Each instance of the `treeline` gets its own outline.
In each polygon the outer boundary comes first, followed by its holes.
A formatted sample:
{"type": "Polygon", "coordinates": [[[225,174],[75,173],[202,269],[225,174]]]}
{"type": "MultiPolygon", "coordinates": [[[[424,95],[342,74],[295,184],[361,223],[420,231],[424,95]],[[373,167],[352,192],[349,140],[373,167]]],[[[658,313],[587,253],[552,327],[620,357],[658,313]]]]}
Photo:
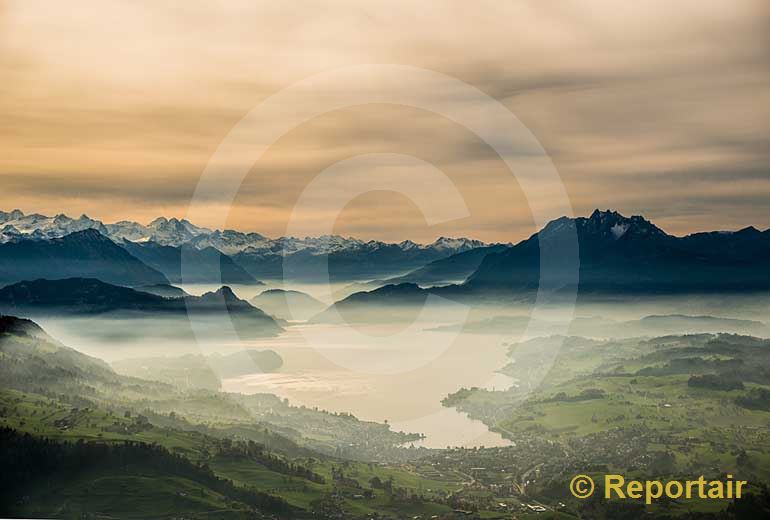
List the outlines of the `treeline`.
{"type": "Polygon", "coordinates": [[[88,442],[81,440],[74,442],[61,442],[20,433],[10,428],[0,428],[0,498],[0,516],[12,517],[21,497],[41,481],[59,478],[68,481],[75,480],[79,475],[94,471],[123,475],[155,473],[159,475],[181,477],[195,482],[231,499],[263,512],[289,514],[294,509],[282,499],[259,491],[237,487],[231,481],[216,476],[208,466],[195,463],[160,446],[130,441],[119,443],[88,442]]]}
{"type": "Polygon", "coordinates": [[[694,388],[701,388],[711,390],[723,391],[742,390],[745,388],[743,383],[739,380],[727,378],[714,374],[706,374],[702,375],[692,375],[688,381],[688,386],[694,388]]]}
{"type": "MultiPolygon", "coordinates": [[[[659,376],[685,374],[696,376],[710,375],[720,378],[722,382],[732,382],[755,383],[763,385],[770,385],[770,341],[756,338],[724,334],[698,347],[694,346],[687,349],[674,348],[654,353],[655,358],[662,359],[667,356],[678,356],[684,353],[697,355],[690,357],[677,357],[660,366],[654,366],[641,369],[635,374],[641,376],[659,376]]],[[[709,379],[695,383],[703,383],[702,387],[708,387],[717,381],[709,379]]]]}
{"type": "Polygon", "coordinates": [[[479,391],[479,387],[474,387],[468,388],[462,387],[457,391],[446,396],[440,403],[445,407],[454,407],[458,405],[470,397],[476,392],[479,391]]]}
{"type": "Polygon", "coordinates": [[[746,395],[737,397],[736,400],[736,404],[745,408],[766,411],[770,411],[770,390],[762,388],[752,388],[746,395]]]}
{"type": "Polygon", "coordinates": [[[13,356],[8,351],[10,345],[4,344],[0,350],[0,378],[3,382],[4,387],[30,393],[37,393],[48,396],[61,395],[75,395],[82,397],[96,398],[97,392],[95,388],[85,383],[86,378],[84,372],[76,367],[67,367],[59,366],[49,360],[33,355],[22,357],[13,356]]]}
{"type": "Polygon", "coordinates": [[[275,472],[286,475],[298,477],[313,482],[320,484],[325,484],[325,478],[300,464],[287,461],[281,457],[272,454],[266,450],[264,445],[252,441],[242,442],[233,442],[228,439],[223,439],[220,444],[218,452],[218,456],[249,459],[275,472]]]}
{"type": "Polygon", "coordinates": [[[589,388],[584,390],[579,394],[572,396],[569,395],[564,392],[560,392],[549,398],[545,399],[541,402],[578,402],[590,400],[601,399],[606,398],[606,393],[604,390],[593,388],[589,388]]]}

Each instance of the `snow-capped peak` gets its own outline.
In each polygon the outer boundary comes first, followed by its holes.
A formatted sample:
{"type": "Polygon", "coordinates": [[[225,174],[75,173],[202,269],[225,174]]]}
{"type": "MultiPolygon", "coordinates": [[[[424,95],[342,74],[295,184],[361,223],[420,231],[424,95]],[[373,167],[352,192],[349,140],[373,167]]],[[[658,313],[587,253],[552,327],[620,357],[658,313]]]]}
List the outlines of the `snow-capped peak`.
{"type": "Polygon", "coordinates": [[[373,240],[365,240],[337,235],[327,235],[301,238],[293,237],[268,238],[258,233],[247,233],[231,230],[212,230],[194,225],[186,219],[159,217],[146,225],[126,220],[104,225],[101,221],[92,219],[84,214],[75,220],[64,214],[58,214],[53,217],[37,214],[26,215],[18,209],[10,212],[0,212],[0,224],[5,225],[0,241],[11,241],[19,238],[46,239],[61,237],[79,231],[94,229],[114,241],[153,242],[163,245],[174,246],[189,244],[200,249],[212,247],[228,255],[243,253],[262,255],[287,255],[302,251],[312,255],[329,254],[341,251],[373,252],[378,251],[388,254],[390,247],[419,254],[432,252],[445,256],[487,245],[480,241],[466,238],[440,237],[431,244],[420,244],[411,240],[405,240],[396,244],[373,240]]]}
{"type": "Polygon", "coordinates": [[[401,242],[398,245],[402,250],[407,251],[412,250],[418,248],[422,247],[421,246],[415,242],[411,240],[405,240],[401,242]]]}
{"type": "Polygon", "coordinates": [[[457,252],[465,251],[471,249],[484,246],[485,245],[482,241],[465,238],[454,238],[441,236],[429,246],[439,250],[451,250],[457,252]]]}
{"type": "Polygon", "coordinates": [[[4,224],[7,230],[3,232],[6,238],[11,234],[16,238],[20,237],[39,238],[43,239],[56,238],[76,232],[88,229],[93,229],[106,234],[106,229],[100,221],[94,220],[84,215],[77,220],[72,219],[63,214],[50,217],[37,213],[26,215],[19,210],[14,210],[10,213],[0,212],[0,222],[4,224]]]}

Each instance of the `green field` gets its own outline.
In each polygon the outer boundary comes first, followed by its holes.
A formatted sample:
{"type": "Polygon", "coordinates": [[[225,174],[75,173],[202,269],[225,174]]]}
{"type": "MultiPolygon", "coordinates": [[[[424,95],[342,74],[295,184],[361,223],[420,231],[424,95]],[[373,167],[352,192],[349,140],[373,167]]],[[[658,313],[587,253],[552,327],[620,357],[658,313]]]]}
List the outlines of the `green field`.
{"type": "Polygon", "coordinates": [[[763,494],[763,482],[770,482],[770,350],[764,340],[734,336],[689,336],[613,341],[547,338],[511,347],[512,364],[501,369],[520,382],[507,391],[463,390],[444,401],[479,418],[514,442],[510,447],[481,449],[413,450],[399,446],[412,435],[392,432],[387,425],[360,421],[353,416],[297,407],[272,395],[247,396],[187,388],[117,374],[104,363],[57,344],[37,328],[0,333],[0,429],[13,448],[2,452],[2,512],[5,516],[72,518],[386,518],[433,519],[474,518],[635,518],[644,513],[652,518],[687,517],[695,512],[710,520],[746,518],[770,510],[770,494],[763,494]],[[729,474],[750,482],[751,500],[738,503],[674,500],[647,506],[632,502],[579,501],[570,496],[567,485],[573,475],[584,473],[600,477],[610,472],[633,478],[685,479],[704,475],[715,480],[729,474]],[[543,361],[551,340],[562,346],[550,368],[543,361]],[[749,513],[735,513],[740,505],[749,513]]]}

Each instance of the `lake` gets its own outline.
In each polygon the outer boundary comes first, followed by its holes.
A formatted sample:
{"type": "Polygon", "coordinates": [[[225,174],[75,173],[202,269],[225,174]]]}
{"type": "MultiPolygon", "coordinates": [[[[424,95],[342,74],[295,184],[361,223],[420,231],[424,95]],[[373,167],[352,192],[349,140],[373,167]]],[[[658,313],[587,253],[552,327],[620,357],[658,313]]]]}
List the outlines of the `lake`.
{"type": "Polygon", "coordinates": [[[462,387],[508,388],[514,381],[496,371],[507,363],[506,350],[499,337],[465,335],[456,337],[422,330],[398,336],[398,341],[388,341],[388,331],[381,326],[358,327],[356,336],[350,337],[343,329],[348,327],[332,325],[297,325],[289,328],[280,338],[248,342],[247,348],[273,349],[284,358],[284,365],[278,373],[254,374],[224,381],[223,390],[244,393],[271,393],[289,399],[292,403],[338,412],[350,412],[360,419],[389,423],[394,430],[425,434],[426,439],[414,444],[434,448],[444,448],[448,446],[503,446],[511,443],[487,428],[484,424],[440,403],[443,398],[462,387]],[[371,342],[360,342],[361,336],[371,336],[371,342]],[[442,344],[448,337],[454,340],[449,344],[442,344]]]}

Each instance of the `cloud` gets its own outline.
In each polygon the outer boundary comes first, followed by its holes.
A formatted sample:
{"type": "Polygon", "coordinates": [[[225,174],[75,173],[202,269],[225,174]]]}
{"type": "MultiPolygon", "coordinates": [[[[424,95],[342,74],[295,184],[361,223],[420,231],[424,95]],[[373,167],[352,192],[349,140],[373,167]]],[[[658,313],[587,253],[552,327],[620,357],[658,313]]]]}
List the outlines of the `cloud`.
{"type": "MultiPolygon", "coordinates": [[[[621,3],[608,0],[493,2],[448,2],[420,5],[409,2],[293,2],[290,6],[241,1],[222,4],[195,1],[162,6],[154,2],[85,1],[76,5],[29,1],[5,1],[0,12],[0,66],[5,80],[0,84],[0,206],[90,214],[102,218],[136,218],[163,212],[183,214],[207,161],[226,134],[254,105],[292,82],[331,68],[364,63],[399,63],[436,70],[457,77],[501,101],[533,131],[556,163],[578,214],[599,206],[648,215],[682,233],[717,225],[770,227],[766,188],[770,178],[770,9],[760,0],[621,3]]],[[[274,146],[249,176],[232,208],[214,192],[206,195],[212,211],[228,211],[232,225],[279,235],[302,188],[323,168],[357,154],[381,152],[412,154],[437,166],[453,179],[467,201],[472,217],[443,228],[429,228],[401,196],[363,197],[339,219],[339,229],[372,237],[429,239],[441,234],[471,234],[487,239],[517,240],[533,231],[525,197],[489,147],[458,125],[424,111],[388,106],[367,106],[326,114],[288,134],[274,146]]],[[[341,83],[341,94],[361,86],[341,83]]],[[[524,168],[528,150],[521,150],[524,168]]]]}

